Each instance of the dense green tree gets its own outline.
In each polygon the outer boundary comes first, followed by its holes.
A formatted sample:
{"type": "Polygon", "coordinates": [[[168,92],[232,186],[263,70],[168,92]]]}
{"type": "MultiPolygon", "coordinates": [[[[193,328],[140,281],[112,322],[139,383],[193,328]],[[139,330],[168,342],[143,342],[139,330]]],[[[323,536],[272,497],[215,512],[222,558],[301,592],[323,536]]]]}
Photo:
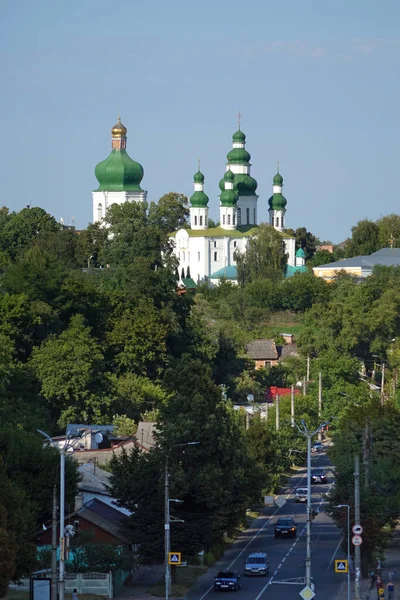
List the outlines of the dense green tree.
{"type": "Polygon", "coordinates": [[[51,216],[44,210],[38,207],[26,208],[17,213],[13,213],[7,216],[4,223],[4,212],[3,216],[1,242],[1,248],[9,254],[12,259],[14,259],[29,249],[37,236],[46,232],[57,232],[61,227],[52,216],[51,216]]]}
{"type": "Polygon", "coordinates": [[[400,216],[395,214],[391,214],[383,217],[377,221],[377,223],[379,230],[379,244],[381,248],[392,246],[397,248],[400,247],[400,216]]]}
{"type": "Polygon", "coordinates": [[[312,267],[328,264],[335,261],[336,260],[335,255],[327,250],[317,250],[312,258],[312,259],[307,262],[307,266],[312,267]]]}
{"type": "Polygon", "coordinates": [[[104,250],[107,244],[109,231],[102,223],[97,222],[88,225],[88,227],[79,234],[76,246],[76,259],[79,265],[89,268],[105,267],[103,255],[104,250]]]}
{"type": "Polygon", "coordinates": [[[42,346],[34,351],[32,363],[41,386],[41,394],[48,401],[53,415],[57,418],[60,425],[65,425],[69,422],[92,423],[102,423],[110,421],[110,398],[108,394],[109,381],[104,372],[103,356],[99,343],[91,335],[90,328],[85,325],[82,315],[75,315],[71,320],[69,327],[57,337],[51,335],[42,346]]]}
{"type": "Polygon", "coordinates": [[[157,203],[151,203],[149,209],[149,224],[167,233],[170,233],[183,227],[187,224],[187,220],[190,214],[189,209],[188,198],[183,194],[171,192],[161,197],[157,203]]]}
{"type": "Polygon", "coordinates": [[[287,256],[285,252],[285,247],[282,236],[271,225],[263,224],[257,229],[257,234],[250,238],[248,248],[245,254],[236,253],[237,269],[237,273],[238,281],[241,286],[259,279],[270,279],[273,281],[280,281],[283,277],[287,262],[287,256]]]}
{"type": "Polygon", "coordinates": [[[365,219],[358,222],[356,226],[352,227],[352,237],[347,241],[345,249],[346,257],[350,257],[362,255],[369,255],[376,251],[380,248],[379,234],[379,227],[375,222],[365,219]]]}
{"type": "Polygon", "coordinates": [[[316,247],[320,242],[318,238],[310,232],[304,227],[300,227],[295,230],[291,229],[287,229],[286,233],[296,238],[296,251],[301,248],[305,251],[307,261],[312,259],[316,251],[316,247]]]}

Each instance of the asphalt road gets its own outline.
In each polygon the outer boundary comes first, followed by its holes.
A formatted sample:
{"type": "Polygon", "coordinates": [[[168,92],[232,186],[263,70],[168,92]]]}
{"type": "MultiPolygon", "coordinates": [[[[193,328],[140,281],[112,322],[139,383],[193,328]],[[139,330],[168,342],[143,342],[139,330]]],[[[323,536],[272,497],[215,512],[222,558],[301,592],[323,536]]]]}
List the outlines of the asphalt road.
{"type": "MultiPolygon", "coordinates": [[[[252,522],[251,527],[239,537],[225,556],[192,587],[187,596],[188,600],[217,600],[222,600],[221,595],[232,594],[236,592],[214,592],[213,587],[213,579],[218,570],[228,568],[236,571],[241,574],[242,588],[237,594],[241,600],[299,600],[299,593],[304,587],[304,582],[295,584],[289,580],[305,577],[306,531],[306,505],[294,502],[294,491],[299,485],[306,486],[306,467],[291,477],[281,495],[287,500],[283,507],[265,508],[260,516],[252,522]],[[270,565],[270,574],[266,577],[244,577],[244,560],[248,554],[255,551],[263,551],[268,554],[270,565]],[[297,539],[274,538],[274,525],[277,517],[292,516],[297,524],[297,539]]],[[[334,558],[346,558],[340,548],[341,533],[327,515],[323,511],[325,501],[322,494],[327,492],[333,480],[333,476],[325,452],[312,457],[312,465],[326,468],[328,477],[326,484],[312,485],[312,506],[321,506],[321,512],[312,523],[311,543],[312,553],[312,576],[315,587],[316,599],[335,600],[346,580],[346,575],[334,573],[334,558]]]]}

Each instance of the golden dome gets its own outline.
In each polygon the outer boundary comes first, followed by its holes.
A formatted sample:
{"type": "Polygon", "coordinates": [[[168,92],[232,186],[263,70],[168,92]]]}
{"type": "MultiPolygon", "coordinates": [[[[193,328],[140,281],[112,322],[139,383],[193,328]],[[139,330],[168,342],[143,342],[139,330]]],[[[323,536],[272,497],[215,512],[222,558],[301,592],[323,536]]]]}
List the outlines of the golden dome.
{"type": "Polygon", "coordinates": [[[121,117],[118,117],[118,122],[113,127],[111,131],[113,137],[125,137],[127,133],[127,129],[121,122],[121,117]]]}

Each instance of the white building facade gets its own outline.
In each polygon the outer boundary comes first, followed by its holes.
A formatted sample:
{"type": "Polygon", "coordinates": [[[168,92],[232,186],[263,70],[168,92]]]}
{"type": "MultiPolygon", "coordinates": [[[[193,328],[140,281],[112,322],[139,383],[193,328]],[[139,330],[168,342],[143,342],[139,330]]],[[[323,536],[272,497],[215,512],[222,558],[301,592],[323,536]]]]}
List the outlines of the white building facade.
{"type": "MultiPolygon", "coordinates": [[[[175,243],[174,251],[179,263],[179,274],[180,280],[191,277],[196,283],[209,279],[217,285],[222,278],[236,282],[236,252],[245,253],[251,236],[257,235],[258,223],[257,203],[258,205],[257,182],[251,175],[250,155],[245,147],[246,135],[239,129],[232,137],[233,146],[227,157],[226,171],[219,185],[221,191],[219,208],[220,224],[215,228],[208,228],[208,198],[204,192],[204,176],[199,170],[194,176],[194,193],[190,199],[190,229],[181,229],[171,235],[175,243]]],[[[296,268],[295,239],[284,232],[287,200],[282,195],[283,178],[278,171],[273,180],[273,194],[269,200],[269,222],[282,236],[290,267],[296,268]]]]}

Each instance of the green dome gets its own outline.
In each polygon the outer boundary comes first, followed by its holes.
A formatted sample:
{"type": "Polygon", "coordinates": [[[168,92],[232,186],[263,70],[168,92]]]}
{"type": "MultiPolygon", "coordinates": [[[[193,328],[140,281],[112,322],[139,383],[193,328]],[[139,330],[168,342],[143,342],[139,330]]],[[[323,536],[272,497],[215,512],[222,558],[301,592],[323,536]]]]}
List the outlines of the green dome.
{"type": "Polygon", "coordinates": [[[233,172],[229,169],[225,172],[224,176],[223,181],[226,182],[234,183],[235,179],[235,176],[233,172]]]}
{"type": "Polygon", "coordinates": [[[200,208],[204,208],[207,207],[209,199],[207,195],[202,191],[195,191],[191,197],[190,198],[190,202],[192,207],[200,208]]]}
{"type": "Polygon", "coordinates": [[[198,172],[196,172],[193,179],[194,179],[194,183],[198,183],[203,184],[205,179],[204,175],[198,169],[198,172]]]}
{"type": "Polygon", "coordinates": [[[235,177],[235,188],[240,196],[246,196],[246,195],[250,196],[255,195],[258,185],[257,181],[249,175],[245,174],[236,174],[235,177]]]}
{"type": "Polygon", "coordinates": [[[296,257],[300,258],[304,258],[305,260],[306,256],[306,255],[303,249],[301,248],[299,248],[296,253],[296,257]]]}
{"type": "Polygon", "coordinates": [[[251,158],[251,156],[249,152],[244,148],[234,148],[228,153],[227,157],[228,161],[232,164],[248,164],[251,158]]]}
{"type": "Polygon", "coordinates": [[[274,176],[273,181],[273,185],[282,186],[283,184],[283,178],[279,172],[274,176]]]}
{"type": "Polygon", "coordinates": [[[245,143],[246,139],[246,136],[240,129],[234,133],[232,137],[233,144],[234,143],[245,143]]]}
{"type": "Polygon", "coordinates": [[[131,159],[125,150],[113,149],[108,157],[97,165],[95,169],[95,175],[99,183],[99,186],[96,191],[141,191],[140,184],[144,175],[143,167],[138,163],[131,159]]]}
{"type": "Polygon", "coordinates": [[[221,206],[226,207],[232,207],[236,205],[238,198],[237,193],[233,190],[223,190],[220,196],[220,198],[221,206]]]}
{"type": "Polygon", "coordinates": [[[270,197],[268,201],[270,209],[275,210],[285,210],[286,204],[287,206],[287,201],[285,197],[280,193],[275,193],[270,197]]]}

